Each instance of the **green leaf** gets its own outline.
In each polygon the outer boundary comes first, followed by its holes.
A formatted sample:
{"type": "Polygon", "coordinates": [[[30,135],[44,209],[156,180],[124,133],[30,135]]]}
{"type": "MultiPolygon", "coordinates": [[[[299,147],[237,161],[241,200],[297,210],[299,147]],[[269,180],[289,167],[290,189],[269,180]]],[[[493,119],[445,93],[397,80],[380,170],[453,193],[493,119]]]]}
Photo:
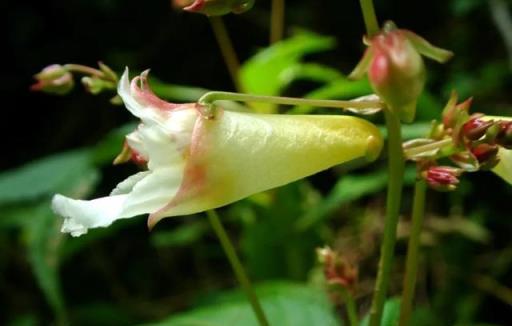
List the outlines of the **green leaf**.
{"type": "Polygon", "coordinates": [[[387,181],[387,175],[386,171],[380,171],[365,175],[348,175],[341,178],[336,184],[331,192],[319,203],[296,221],[296,227],[300,230],[304,230],[321,221],[334,211],[344,204],[360,198],[366,195],[378,192],[385,188],[387,181]]]}
{"type": "MultiPolygon", "coordinates": [[[[340,325],[325,294],[320,290],[300,284],[284,282],[272,282],[256,287],[256,292],[271,325],[288,326],[309,326],[313,325],[332,326],[340,325]]],[[[218,297],[215,303],[205,307],[201,307],[181,314],[177,314],[166,320],[149,325],[172,326],[255,326],[259,325],[249,304],[241,292],[237,290],[218,297]]]]}
{"type": "MultiPolygon", "coordinates": [[[[345,78],[341,77],[307,94],[305,97],[309,99],[336,99],[340,100],[345,99],[350,99],[370,94],[373,92],[366,78],[364,79],[356,81],[352,81],[345,78]]],[[[298,106],[292,109],[293,113],[307,114],[314,110],[313,106],[298,106]]]]}
{"type": "Polygon", "coordinates": [[[90,153],[88,150],[77,150],[75,151],[58,154],[35,161],[18,168],[4,172],[0,174],[0,204],[5,204],[9,203],[36,199],[42,196],[60,192],[64,192],[69,189],[69,185],[73,184],[78,180],[83,180],[84,171],[91,177],[95,177],[92,172],[90,153]]]}
{"type": "Polygon", "coordinates": [[[58,264],[59,262],[58,251],[64,239],[64,235],[59,232],[61,221],[55,216],[51,210],[49,202],[44,201],[40,205],[34,209],[32,214],[25,217],[31,221],[26,224],[28,258],[34,274],[42,291],[44,294],[48,303],[52,308],[58,321],[62,323],[67,319],[64,304],[64,300],[59,280],[58,271],[58,264]]]}
{"type": "MultiPolygon", "coordinates": [[[[381,322],[381,326],[396,326],[398,323],[400,312],[400,298],[391,298],[386,301],[384,308],[381,322]]],[[[369,314],[363,320],[360,325],[363,326],[369,326],[369,314]]]]}
{"type": "MultiPolygon", "coordinates": [[[[333,71],[326,68],[321,69],[317,66],[308,65],[305,67],[301,67],[300,62],[301,58],[308,54],[327,50],[333,48],[335,44],[334,38],[322,36],[309,32],[302,32],[292,37],[282,41],[262,50],[243,64],[240,73],[240,78],[244,92],[263,95],[279,95],[282,90],[296,78],[302,78],[325,79],[333,75],[333,71]]],[[[259,111],[269,113],[275,111],[275,105],[261,103],[254,107],[259,111]]]]}
{"type": "Polygon", "coordinates": [[[102,140],[96,145],[92,154],[94,163],[100,165],[111,164],[116,156],[121,152],[125,140],[125,136],[136,129],[137,125],[136,123],[128,123],[118,128],[113,130],[102,140]]]}
{"type": "Polygon", "coordinates": [[[500,161],[498,164],[492,171],[499,176],[512,185],[512,150],[508,150],[501,148],[499,152],[499,155],[500,161]]]}
{"type": "Polygon", "coordinates": [[[156,95],[167,100],[182,102],[195,102],[203,95],[209,91],[209,90],[203,88],[188,86],[171,84],[165,83],[155,78],[151,77],[150,82],[151,89],[155,92],[156,95]]]}
{"type": "Polygon", "coordinates": [[[186,246],[196,242],[198,240],[209,230],[207,223],[201,220],[184,224],[172,230],[166,231],[157,231],[151,234],[151,240],[152,244],[156,247],[177,247],[186,246]]]}
{"type": "MultiPolygon", "coordinates": [[[[346,203],[354,201],[362,197],[376,193],[383,190],[387,184],[387,171],[380,170],[376,172],[363,175],[348,175],[341,177],[335,185],[332,191],[322,200],[297,220],[295,226],[298,230],[303,231],[320,222],[330,217],[331,213],[346,203]]],[[[410,184],[414,182],[416,173],[414,168],[406,169],[404,179],[405,184],[410,184]]]]}

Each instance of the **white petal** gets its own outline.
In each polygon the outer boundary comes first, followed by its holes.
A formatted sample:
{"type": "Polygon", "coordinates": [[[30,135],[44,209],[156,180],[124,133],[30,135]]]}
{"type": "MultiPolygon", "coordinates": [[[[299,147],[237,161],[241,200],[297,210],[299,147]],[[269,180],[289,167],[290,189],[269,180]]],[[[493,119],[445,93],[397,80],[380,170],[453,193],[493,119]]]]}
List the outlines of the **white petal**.
{"type": "Polygon", "coordinates": [[[100,198],[89,201],[72,199],[58,194],[52,198],[52,208],[56,214],[63,216],[65,219],[61,230],[62,232],[71,233],[72,236],[79,236],[86,233],[89,228],[102,227],[109,226],[114,220],[129,216],[121,216],[122,207],[128,195],[120,195],[100,198]]]}
{"type": "Polygon", "coordinates": [[[120,183],[114,188],[110,194],[110,196],[112,196],[124,194],[131,192],[136,183],[140,181],[151,173],[148,171],[143,171],[138,173],[137,173],[129,177],[120,183]]]}
{"type": "Polygon", "coordinates": [[[156,170],[135,185],[132,191],[129,195],[122,210],[121,215],[128,215],[132,216],[147,213],[152,213],[162,208],[172,200],[176,194],[182,182],[183,176],[184,165],[175,165],[173,166],[156,170]]]}
{"type": "Polygon", "coordinates": [[[119,80],[118,87],[118,94],[122,99],[126,107],[133,115],[142,119],[146,115],[144,106],[137,102],[133,96],[132,97],[129,76],[129,71],[127,67],[119,80]]]}

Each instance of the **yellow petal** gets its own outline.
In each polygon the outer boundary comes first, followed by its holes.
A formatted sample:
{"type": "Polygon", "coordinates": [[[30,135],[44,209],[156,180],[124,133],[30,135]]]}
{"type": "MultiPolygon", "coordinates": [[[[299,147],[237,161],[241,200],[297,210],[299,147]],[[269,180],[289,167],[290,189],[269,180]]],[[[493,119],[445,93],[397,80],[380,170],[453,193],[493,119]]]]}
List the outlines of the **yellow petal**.
{"type": "Polygon", "coordinates": [[[253,114],[225,111],[220,111],[214,120],[198,119],[194,131],[183,182],[177,194],[167,206],[152,214],[148,222],[151,228],[163,217],[190,214],[222,206],[259,192],[280,186],[316,173],[338,164],[360,158],[370,161],[378,157],[382,147],[382,138],[377,128],[372,124],[356,117],[342,116],[253,114]]]}

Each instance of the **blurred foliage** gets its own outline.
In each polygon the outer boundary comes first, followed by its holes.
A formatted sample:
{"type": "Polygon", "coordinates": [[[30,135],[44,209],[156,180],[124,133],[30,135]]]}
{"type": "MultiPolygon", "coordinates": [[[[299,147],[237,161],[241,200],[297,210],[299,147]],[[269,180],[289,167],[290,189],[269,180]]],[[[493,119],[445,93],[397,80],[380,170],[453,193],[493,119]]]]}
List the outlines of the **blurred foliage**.
{"type": "MultiPolygon", "coordinates": [[[[245,298],[238,292],[231,271],[203,215],[167,219],[149,234],[144,217],[121,221],[108,228],[95,230],[77,239],[58,233],[61,222],[49,209],[51,197],[56,191],[79,199],[105,195],[122,179],[136,170],[136,166],[110,167],[110,163],[122,147],[124,135],[135,127],[125,110],[107,103],[112,94],[91,98],[78,89],[65,99],[27,92],[31,75],[50,63],[90,63],[100,59],[120,70],[125,66],[141,70],[151,67],[155,75],[149,82],[159,96],[174,101],[195,101],[208,89],[231,90],[231,83],[205,17],[174,12],[166,0],[143,6],[137,1],[20,2],[8,1],[9,13],[7,43],[9,62],[4,90],[15,105],[5,107],[10,123],[20,125],[14,134],[8,128],[0,178],[0,325],[116,325],[139,324],[170,325],[255,325],[245,298]]],[[[257,287],[273,325],[340,325],[344,317],[343,303],[326,296],[318,284],[323,282],[315,261],[315,248],[328,244],[358,263],[360,280],[357,295],[361,318],[367,312],[377,261],[387,175],[384,159],[356,171],[357,164],[335,168],[304,180],[254,196],[219,210],[257,287]]],[[[511,188],[492,174],[469,175],[454,194],[429,193],[419,278],[419,286],[414,325],[509,325],[512,300],[512,253],[510,207],[511,188]]],[[[255,9],[241,16],[226,16],[226,22],[242,61],[241,80],[245,91],[258,94],[299,96],[320,99],[346,99],[371,93],[367,80],[352,82],[345,77],[361,55],[363,26],[357,2],[313,1],[287,1],[287,26],[299,26],[286,40],[271,47],[266,46],[268,10],[266,2],[257,0],[255,9]]],[[[428,89],[419,101],[418,122],[404,127],[404,138],[420,137],[428,132],[430,120],[438,117],[451,89],[456,88],[462,98],[475,96],[474,110],[497,115],[512,115],[510,89],[512,82],[504,41],[488,9],[493,1],[475,0],[432,1],[421,6],[409,1],[375,1],[379,17],[389,18],[434,42],[455,51],[457,55],[447,66],[429,65],[428,89]]],[[[405,243],[408,234],[411,187],[406,186],[396,268],[391,294],[400,293],[405,243]]],[[[302,106],[289,108],[258,104],[253,108],[261,112],[335,113],[331,110],[302,106]]],[[[396,319],[400,300],[392,298],[386,305],[385,322],[396,319]]],[[[409,169],[406,182],[410,186],[415,177],[413,168],[409,169]]],[[[379,115],[371,120],[381,124],[379,115]]]]}

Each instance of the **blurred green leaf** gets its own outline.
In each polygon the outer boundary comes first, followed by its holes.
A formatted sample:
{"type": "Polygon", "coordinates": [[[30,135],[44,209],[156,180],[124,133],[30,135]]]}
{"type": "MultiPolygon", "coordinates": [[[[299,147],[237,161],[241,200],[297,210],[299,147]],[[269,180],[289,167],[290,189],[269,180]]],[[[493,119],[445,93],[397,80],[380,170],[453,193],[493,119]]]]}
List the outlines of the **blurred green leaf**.
{"type": "MultiPolygon", "coordinates": [[[[400,298],[391,298],[386,301],[383,312],[381,324],[383,326],[396,326],[398,322],[399,318],[400,310],[400,298]]],[[[369,326],[369,314],[361,321],[361,326],[369,326]]]]}
{"type": "MultiPolygon", "coordinates": [[[[268,279],[287,278],[295,280],[304,280],[315,262],[314,249],[322,244],[319,234],[313,229],[300,233],[293,226],[298,216],[303,215],[305,211],[318,200],[318,194],[306,181],[299,181],[287,185],[270,192],[270,201],[265,205],[255,205],[252,209],[253,219],[243,225],[241,248],[248,268],[255,279],[268,279]]],[[[238,212],[232,212],[234,216],[239,216],[238,212]]],[[[245,203],[241,202],[239,206],[245,203]]]]}
{"type": "Polygon", "coordinates": [[[209,91],[209,90],[203,88],[188,86],[165,83],[151,76],[150,81],[151,88],[155,93],[156,95],[167,100],[181,102],[195,102],[203,95],[209,91]]]}
{"type": "MultiPolygon", "coordinates": [[[[431,123],[426,123],[419,122],[411,124],[402,125],[402,136],[404,140],[407,140],[417,138],[423,138],[428,135],[431,129],[431,123]]],[[[385,126],[378,126],[384,138],[387,138],[387,130],[385,126]]]]}
{"type": "MultiPolygon", "coordinates": [[[[371,87],[366,79],[355,81],[351,81],[343,77],[341,77],[323,86],[322,86],[307,94],[305,97],[311,99],[350,99],[373,93],[371,87]]],[[[311,106],[301,105],[293,108],[291,112],[295,113],[306,114],[311,112],[315,108],[311,106]]]]}
{"type": "Polygon", "coordinates": [[[186,223],[179,226],[172,230],[166,231],[157,231],[151,234],[151,240],[152,244],[156,247],[175,247],[186,246],[196,242],[198,240],[209,230],[209,226],[204,220],[199,220],[186,223]]]}
{"type": "Polygon", "coordinates": [[[0,204],[5,204],[15,202],[37,199],[42,196],[60,192],[64,192],[69,189],[69,186],[83,179],[85,173],[91,178],[97,177],[93,169],[91,163],[89,150],[78,150],[69,152],[57,154],[49,157],[43,158],[27,164],[19,168],[7,171],[0,174],[0,204]]]}
{"type": "Polygon", "coordinates": [[[59,232],[61,223],[60,219],[56,217],[52,211],[48,202],[42,202],[39,207],[33,210],[32,214],[25,217],[31,221],[26,224],[28,257],[34,273],[39,285],[45,296],[48,303],[52,308],[56,316],[58,323],[63,324],[67,319],[66,312],[64,306],[64,300],[59,280],[58,271],[58,264],[59,262],[58,251],[61,244],[64,239],[64,235],[59,232]]]}
{"type": "MultiPolygon", "coordinates": [[[[292,37],[282,41],[262,50],[255,55],[243,64],[240,73],[240,77],[244,92],[263,95],[279,95],[282,89],[292,82],[294,78],[312,78],[316,80],[320,79],[325,80],[333,76],[333,70],[310,65],[302,68],[300,62],[301,58],[308,54],[327,50],[333,48],[335,44],[334,38],[323,36],[309,32],[303,31],[292,37]]],[[[275,112],[275,105],[260,103],[254,106],[259,112],[275,112]]]]}
{"type": "Polygon", "coordinates": [[[308,211],[301,217],[297,220],[295,225],[297,229],[301,231],[305,230],[324,219],[325,217],[344,204],[384,189],[387,183],[387,172],[382,170],[365,175],[347,175],[342,177],[336,184],[331,192],[317,205],[308,211]]]}
{"type": "Polygon", "coordinates": [[[98,165],[103,165],[112,163],[114,159],[122,150],[126,135],[127,135],[136,129],[137,125],[136,123],[129,123],[113,130],[104,137],[95,147],[92,154],[94,163],[98,165]]]}
{"type": "MultiPolygon", "coordinates": [[[[329,218],[332,213],[346,203],[354,201],[362,197],[376,193],[385,189],[387,185],[387,171],[383,170],[378,170],[372,173],[359,175],[346,175],[341,177],[327,196],[313,206],[302,216],[296,220],[295,227],[298,231],[303,231],[329,218]]],[[[416,175],[416,172],[414,168],[405,168],[404,184],[413,184],[416,175]]]]}
{"type": "MultiPolygon", "coordinates": [[[[280,282],[275,282],[257,286],[256,292],[271,325],[288,326],[310,326],[314,325],[331,326],[340,325],[325,294],[320,290],[300,284],[280,282]]],[[[209,306],[198,308],[181,314],[177,314],[166,320],[148,325],[177,326],[257,326],[258,323],[250,306],[246,299],[240,291],[234,291],[219,298],[217,302],[209,306]]]]}

